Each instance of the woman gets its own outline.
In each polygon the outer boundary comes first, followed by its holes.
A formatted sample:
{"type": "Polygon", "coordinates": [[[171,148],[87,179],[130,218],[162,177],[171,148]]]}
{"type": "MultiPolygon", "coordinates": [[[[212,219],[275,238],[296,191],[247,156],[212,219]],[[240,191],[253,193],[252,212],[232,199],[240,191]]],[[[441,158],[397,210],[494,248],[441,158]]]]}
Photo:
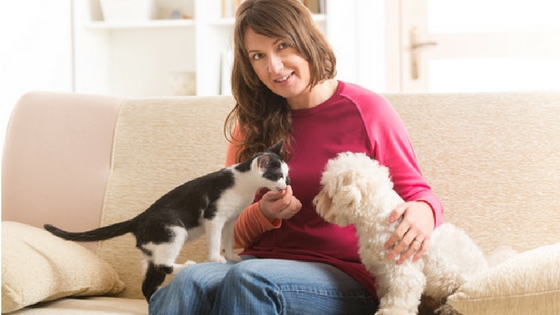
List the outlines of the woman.
{"type": "Polygon", "coordinates": [[[314,23],[307,9],[297,0],[246,0],[238,10],[234,32],[235,53],[232,80],[232,90],[237,103],[224,125],[231,135],[226,164],[230,165],[246,159],[281,139],[289,143],[284,153],[290,167],[291,186],[281,192],[267,192],[256,198],[256,202],[245,210],[237,221],[235,230],[236,244],[244,249],[242,262],[229,264],[203,263],[186,268],[178,274],[172,282],[155,293],[150,302],[150,314],[373,314],[376,309],[375,280],[360,262],[354,227],[343,228],[325,222],[315,212],[311,201],[320,189],[319,180],[327,160],[342,151],[364,152],[390,169],[396,190],[407,202],[393,211],[390,221],[403,220],[387,242],[387,259],[399,259],[394,263],[402,263],[408,259],[417,260],[424,254],[434,227],[441,224],[443,209],[439,201],[423,178],[402,122],[392,107],[379,95],[355,85],[335,80],[336,60],[332,49],[314,23]]]}

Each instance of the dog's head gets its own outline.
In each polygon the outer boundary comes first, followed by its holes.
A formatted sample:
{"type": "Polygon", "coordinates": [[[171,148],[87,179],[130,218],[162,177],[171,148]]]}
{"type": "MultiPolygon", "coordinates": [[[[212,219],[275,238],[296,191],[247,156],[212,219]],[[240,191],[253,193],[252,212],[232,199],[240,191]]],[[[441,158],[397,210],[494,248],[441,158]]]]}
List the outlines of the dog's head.
{"type": "Polygon", "coordinates": [[[321,182],[322,188],[318,195],[313,199],[317,213],[327,221],[342,226],[359,222],[366,216],[375,216],[376,207],[374,205],[376,194],[380,189],[380,185],[386,188],[392,189],[392,182],[390,181],[388,169],[380,165],[377,161],[373,160],[363,153],[354,153],[346,152],[340,154],[335,158],[329,160],[322,175],[321,182]]]}

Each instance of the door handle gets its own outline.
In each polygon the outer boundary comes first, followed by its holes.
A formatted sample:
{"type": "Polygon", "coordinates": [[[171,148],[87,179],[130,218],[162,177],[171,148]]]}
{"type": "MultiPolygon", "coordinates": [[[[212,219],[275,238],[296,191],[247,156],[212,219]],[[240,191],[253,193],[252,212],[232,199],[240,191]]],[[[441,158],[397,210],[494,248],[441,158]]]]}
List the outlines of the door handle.
{"type": "Polygon", "coordinates": [[[419,56],[418,49],[428,46],[434,46],[438,43],[433,41],[428,41],[420,42],[418,38],[419,36],[419,31],[417,27],[413,27],[410,31],[410,42],[411,72],[411,76],[413,80],[419,79],[419,56]]]}

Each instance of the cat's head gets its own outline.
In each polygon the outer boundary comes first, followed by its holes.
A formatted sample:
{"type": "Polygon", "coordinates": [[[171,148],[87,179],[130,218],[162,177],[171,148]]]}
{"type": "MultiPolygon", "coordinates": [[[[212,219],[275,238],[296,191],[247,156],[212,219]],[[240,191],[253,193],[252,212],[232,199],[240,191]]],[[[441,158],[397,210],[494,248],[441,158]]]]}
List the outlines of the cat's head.
{"type": "Polygon", "coordinates": [[[263,152],[257,154],[251,161],[251,170],[256,171],[260,178],[261,188],[265,187],[271,190],[283,190],[290,184],[290,180],[288,176],[288,166],[281,156],[281,152],[284,144],[283,140],[280,141],[263,152]]]}

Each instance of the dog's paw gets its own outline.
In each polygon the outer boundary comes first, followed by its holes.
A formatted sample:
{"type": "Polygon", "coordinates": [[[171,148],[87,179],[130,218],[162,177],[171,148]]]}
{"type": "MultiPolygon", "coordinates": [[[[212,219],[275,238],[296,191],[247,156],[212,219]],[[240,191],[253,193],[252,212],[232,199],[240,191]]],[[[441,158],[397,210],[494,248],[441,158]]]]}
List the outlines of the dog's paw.
{"type": "Polygon", "coordinates": [[[197,264],[196,262],[191,260],[187,260],[183,265],[185,267],[186,267],[197,264]]]}

